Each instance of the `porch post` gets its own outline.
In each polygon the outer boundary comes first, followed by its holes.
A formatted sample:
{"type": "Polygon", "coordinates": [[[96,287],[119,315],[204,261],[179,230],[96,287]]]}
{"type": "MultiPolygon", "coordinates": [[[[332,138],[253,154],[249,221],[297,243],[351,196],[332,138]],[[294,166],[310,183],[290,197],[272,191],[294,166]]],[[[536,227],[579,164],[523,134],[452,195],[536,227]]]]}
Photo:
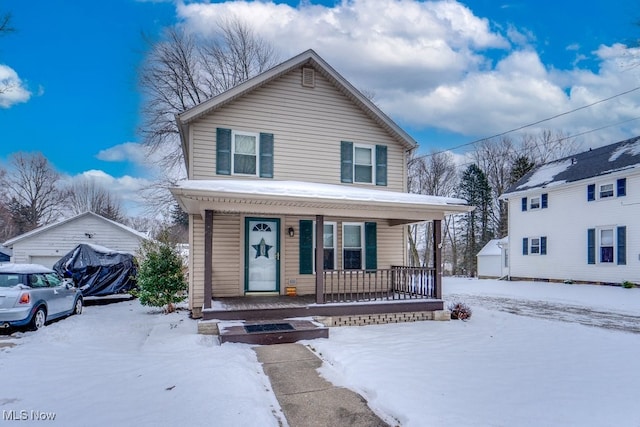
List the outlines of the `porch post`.
{"type": "Polygon", "coordinates": [[[316,215],[316,251],[315,255],[316,293],[316,304],[325,304],[324,295],[324,219],[324,215],[316,215]]]}
{"type": "Polygon", "coordinates": [[[434,276],[435,284],[435,298],[442,299],[442,239],[441,220],[433,220],[433,238],[434,258],[435,278],[434,276]]]}
{"type": "Polygon", "coordinates": [[[213,246],[212,242],[213,234],[213,210],[205,210],[204,227],[204,308],[211,308],[212,302],[212,262],[213,264],[212,253],[213,246]]]}

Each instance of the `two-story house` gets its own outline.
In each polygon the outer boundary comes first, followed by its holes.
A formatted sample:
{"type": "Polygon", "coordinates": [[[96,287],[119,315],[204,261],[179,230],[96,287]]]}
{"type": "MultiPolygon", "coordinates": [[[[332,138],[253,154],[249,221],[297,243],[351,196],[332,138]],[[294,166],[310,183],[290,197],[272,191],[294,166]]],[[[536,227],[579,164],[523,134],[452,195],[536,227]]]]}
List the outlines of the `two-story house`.
{"type": "Polygon", "coordinates": [[[640,282],[640,136],[585,152],[545,164],[533,169],[500,197],[508,201],[509,217],[509,276],[514,279],[525,279],[606,283],[640,282]]]}
{"type": "MultiPolygon", "coordinates": [[[[421,305],[414,305],[415,310],[442,310],[441,291],[440,224],[445,215],[470,210],[464,200],[407,193],[407,156],[418,144],[311,49],[177,116],[188,178],[169,190],[190,217],[189,304],[194,316],[220,319],[225,315],[217,310],[223,298],[259,295],[283,295],[312,296],[302,315],[330,315],[329,311],[344,302],[377,302],[369,305],[380,311],[380,300],[398,301],[420,299],[421,305]],[[406,225],[424,221],[435,221],[436,269],[406,269],[406,225]]],[[[396,310],[394,304],[386,304],[387,312],[396,310]]],[[[366,313],[365,305],[359,305],[360,313],[366,313]]]]}

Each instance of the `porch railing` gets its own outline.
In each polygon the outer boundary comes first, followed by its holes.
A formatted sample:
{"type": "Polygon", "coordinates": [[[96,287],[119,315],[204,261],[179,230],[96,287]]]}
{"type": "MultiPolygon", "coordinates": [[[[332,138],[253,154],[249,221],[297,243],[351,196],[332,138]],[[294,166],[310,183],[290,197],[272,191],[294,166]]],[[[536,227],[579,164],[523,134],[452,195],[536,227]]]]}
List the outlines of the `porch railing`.
{"type": "Polygon", "coordinates": [[[349,302],[383,300],[424,299],[429,298],[436,298],[436,292],[435,269],[419,267],[400,267],[394,266],[389,269],[367,270],[324,270],[324,302],[349,302]]]}

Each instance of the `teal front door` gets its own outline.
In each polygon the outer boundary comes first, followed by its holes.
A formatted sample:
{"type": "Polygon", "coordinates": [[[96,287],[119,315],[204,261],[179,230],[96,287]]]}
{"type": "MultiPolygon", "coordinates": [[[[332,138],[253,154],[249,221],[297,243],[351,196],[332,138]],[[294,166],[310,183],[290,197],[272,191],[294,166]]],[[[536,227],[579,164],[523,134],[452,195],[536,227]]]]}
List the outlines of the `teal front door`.
{"type": "Polygon", "coordinates": [[[279,292],[280,249],[280,239],[279,235],[280,219],[256,218],[246,218],[245,223],[245,290],[248,292],[279,292]]]}

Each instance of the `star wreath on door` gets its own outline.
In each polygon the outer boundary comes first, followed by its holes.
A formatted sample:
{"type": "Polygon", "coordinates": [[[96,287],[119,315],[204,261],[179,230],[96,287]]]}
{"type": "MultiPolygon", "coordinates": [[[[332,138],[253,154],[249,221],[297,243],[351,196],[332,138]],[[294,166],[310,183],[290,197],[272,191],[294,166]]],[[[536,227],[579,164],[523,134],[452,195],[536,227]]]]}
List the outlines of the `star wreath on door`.
{"type": "Polygon", "coordinates": [[[256,251],[255,259],[261,256],[264,256],[265,258],[269,258],[268,252],[273,246],[266,244],[264,238],[262,238],[259,244],[252,245],[252,246],[256,251]]]}

